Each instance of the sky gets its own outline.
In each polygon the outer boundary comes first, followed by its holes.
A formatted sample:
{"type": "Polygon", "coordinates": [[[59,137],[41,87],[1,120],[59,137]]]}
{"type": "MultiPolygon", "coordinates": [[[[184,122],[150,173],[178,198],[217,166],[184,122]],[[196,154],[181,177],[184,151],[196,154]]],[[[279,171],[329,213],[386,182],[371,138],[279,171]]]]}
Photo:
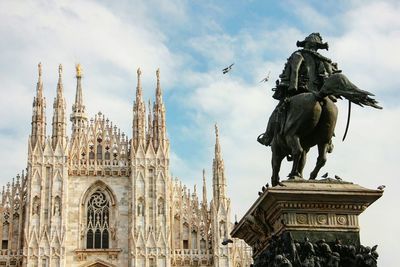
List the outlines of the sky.
{"type": "MultiPolygon", "coordinates": [[[[47,106],[48,133],[51,132],[50,124],[58,74],[58,64],[63,63],[63,78],[68,114],[70,113],[75,91],[74,64],[81,63],[84,72],[83,91],[87,112],[92,118],[99,110],[131,138],[132,109],[136,85],[136,68],[141,67],[145,100],[154,98],[156,82],[155,70],[160,67],[161,82],[167,113],[167,130],[171,145],[171,174],[190,186],[201,183],[202,169],[206,170],[207,181],[210,186],[215,137],[213,124],[218,123],[232,212],[240,218],[255,200],[262,185],[269,182],[271,173],[271,151],[256,142],[256,137],[264,131],[269,116],[277,103],[272,97],[272,88],[288,57],[297,49],[296,42],[313,32],[320,32],[324,41],[329,42],[329,50],[320,52],[338,63],[340,69],[360,88],[373,92],[383,107],[382,111],[353,106],[349,132],[345,142],[341,141],[346,123],[347,101],[338,102],[339,114],[334,141],[334,152],[328,155],[328,163],[320,170],[372,189],[382,184],[387,185],[383,196],[360,216],[362,244],[371,246],[378,244],[380,266],[395,266],[395,251],[400,248],[395,237],[400,237],[399,191],[400,183],[396,169],[400,162],[398,137],[400,110],[399,102],[400,44],[400,1],[255,1],[187,1],[183,0],[171,1],[152,0],[146,1],[21,1],[1,0],[0,5],[0,77],[1,84],[0,119],[0,184],[5,184],[26,167],[28,138],[37,78],[37,64],[42,61],[44,89],[47,106]],[[221,69],[235,62],[231,72],[223,76],[221,69]],[[259,82],[270,72],[270,80],[266,83],[259,82]]],[[[310,152],[305,174],[309,173],[317,159],[314,149],[310,152]]],[[[285,177],[289,172],[289,164],[284,162],[280,177],[285,177]]]]}

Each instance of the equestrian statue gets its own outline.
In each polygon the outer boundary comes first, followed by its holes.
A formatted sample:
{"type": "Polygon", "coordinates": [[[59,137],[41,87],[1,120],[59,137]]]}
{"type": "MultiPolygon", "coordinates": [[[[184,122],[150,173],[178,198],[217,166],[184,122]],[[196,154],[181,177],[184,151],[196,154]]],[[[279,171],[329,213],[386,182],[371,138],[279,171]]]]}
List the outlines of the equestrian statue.
{"type": "MultiPolygon", "coordinates": [[[[265,133],[258,136],[257,141],[266,146],[271,146],[272,154],[272,176],[271,180],[272,186],[282,185],[279,178],[279,173],[282,160],[286,157],[293,162],[292,170],[289,175],[289,179],[303,178],[303,171],[309,149],[314,146],[318,146],[318,156],[316,165],[310,175],[309,179],[315,179],[320,169],[325,165],[328,153],[332,152],[333,147],[332,140],[337,119],[338,110],[335,102],[339,99],[349,99],[349,116],[351,102],[361,106],[368,106],[382,110],[371,93],[360,89],[352,83],[338,68],[336,63],[318,53],[319,48],[328,50],[328,43],[323,43],[320,33],[312,33],[302,41],[297,41],[297,46],[302,48],[295,52],[289,57],[282,73],[276,83],[273,97],[280,102],[270,116],[265,133]]],[[[347,123],[345,135],[347,132],[348,125],[347,123]]]]}

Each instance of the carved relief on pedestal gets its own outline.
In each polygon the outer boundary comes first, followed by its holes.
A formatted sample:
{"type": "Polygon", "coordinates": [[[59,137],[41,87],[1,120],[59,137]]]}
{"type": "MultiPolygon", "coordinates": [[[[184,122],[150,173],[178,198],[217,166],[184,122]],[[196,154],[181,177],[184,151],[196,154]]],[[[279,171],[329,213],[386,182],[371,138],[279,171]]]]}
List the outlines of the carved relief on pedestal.
{"type": "Polygon", "coordinates": [[[356,215],[348,214],[322,213],[300,213],[288,212],[283,214],[283,220],[287,226],[293,226],[318,227],[347,227],[354,228],[358,227],[358,221],[356,215]]]}
{"type": "Polygon", "coordinates": [[[296,223],[299,224],[307,224],[308,222],[307,214],[296,214],[296,223]]]}

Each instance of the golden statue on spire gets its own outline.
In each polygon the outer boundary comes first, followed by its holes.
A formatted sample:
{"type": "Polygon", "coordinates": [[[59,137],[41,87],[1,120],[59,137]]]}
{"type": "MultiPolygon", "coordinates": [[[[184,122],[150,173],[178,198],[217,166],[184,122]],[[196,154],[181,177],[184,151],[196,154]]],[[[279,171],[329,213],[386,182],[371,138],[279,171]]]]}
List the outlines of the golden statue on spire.
{"type": "Polygon", "coordinates": [[[78,64],[80,63],[76,64],[76,77],[82,77],[82,69],[80,64],[78,64]]]}

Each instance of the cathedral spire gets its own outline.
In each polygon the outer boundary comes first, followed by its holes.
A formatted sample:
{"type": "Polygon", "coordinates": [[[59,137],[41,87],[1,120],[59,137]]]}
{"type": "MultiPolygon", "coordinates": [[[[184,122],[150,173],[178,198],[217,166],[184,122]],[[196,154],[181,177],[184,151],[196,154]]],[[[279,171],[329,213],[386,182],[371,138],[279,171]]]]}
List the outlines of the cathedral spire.
{"type": "Polygon", "coordinates": [[[207,193],[206,184],[205,169],[203,169],[203,181],[202,196],[202,202],[204,207],[207,207],[207,193]]]}
{"type": "Polygon", "coordinates": [[[213,199],[214,201],[218,201],[226,198],[226,183],[224,169],[224,163],[222,157],[220,144],[219,139],[219,132],[217,124],[215,124],[215,133],[216,137],[215,148],[215,153],[213,163],[213,199]]]}
{"type": "Polygon", "coordinates": [[[153,140],[155,149],[156,147],[157,149],[159,145],[167,141],[166,134],[166,126],[165,113],[165,109],[162,98],[162,92],[160,84],[160,71],[161,70],[157,69],[156,74],[157,79],[156,96],[156,100],[154,104],[153,111],[153,129],[154,135],[153,133],[154,140],[153,140]]]}
{"type": "Polygon", "coordinates": [[[61,141],[61,144],[64,145],[66,141],[66,107],[65,100],[63,95],[62,72],[62,66],[60,63],[58,70],[59,75],[57,87],[57,94],[54,100],[53,109],[54,109],[52,125],[52,146],[54,150],[59,141],[61,141]]]}
{"type": "Polygon", "coordinates": [[[141,77],[141,73],[142,73],[140,68],[138,68],[137,71],[137,79],[136,96],[136,101],[142,101],[142,94],[141,77]]]}
{"type": "Polygon", "coordinates": [[[149,143],[152,142],[153,136],[153,130],[152,111],[151,102],[149,98],[148,103],[148,117],[147,136],[147,140],[149,143]]]}
{"type": "Polygon", "coordinates": [[[63,90],[62,77],[62,73],[63,67],[62,69],[62,64],[59,64],[58,73],[59,75],[57,87],[57,97],[63,97],[63,90]]]}
{"type": "Polygon", "coordinates": [[[220,161],[222,160],[221,155],[221,149],[219,139],[219,130],[217,124],[215,124],[215,133],[216,137],[215,148],[215,159],[219,160],[220,161]]]}
{"type": "Polygon", "coordinates": [[[32,125],[31,138],[31,143],[34,147],[38,141],[43,145],[44,145],[46,133],[46,126],[45,107],[46,109],[45,99],[43,96],[42,68],[41,62],[38,65],[38,79],[36,91],[36,96],[34,97],[33,106],[32,120],[31,125],[32,125]]]}
{"type": "Polygon", "coordinates": [[[137,77],[136,98],[134,103],[133,112],[133,144],[136,149],[138,147],[140,143],[144,144],[145,138],[145,105],[143,101],[142,93],[141,78],[141,73],[142,73],[140,68],[138,68],[137,71],[137,77]]]}
{"type": "Polygon", "coordinates": [[[156,93],[156,101],[159,103],[163,102],[162,101],[162,93],[160,83],[160,70],[159,67],[156,71],[157,82],[156,93]]]}
{"type": "Polygon", "coordinates": [[[37,91],[37,98],[39,98],[43,97],[43,90],[42,73],[42,66],[41,62],[39,62],[38,67],[38,74],[37,91]]]}
{"type": "Polygon", "coordinates": [[[82,78],[82,69],[80,64],[76,64],[76,72],[77,84],[76,89],[75,102],[72,107],[72,113],[70,119],[72,123],[72,138],[77,134],[85,129],[87,125],[87,116],[85,112],[85,106],[83,102],[83,98],[81,82],[82,78]]]}

